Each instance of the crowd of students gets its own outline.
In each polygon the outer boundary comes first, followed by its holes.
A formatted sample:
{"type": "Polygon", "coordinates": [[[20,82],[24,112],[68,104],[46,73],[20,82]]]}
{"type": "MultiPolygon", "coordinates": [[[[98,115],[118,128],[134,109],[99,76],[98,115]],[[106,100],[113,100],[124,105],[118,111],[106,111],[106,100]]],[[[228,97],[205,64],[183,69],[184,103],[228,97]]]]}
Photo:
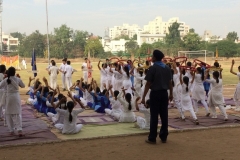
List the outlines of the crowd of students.
{"type": "MultiPolygon", "coordinates": [[[[53,60],[47,70],[50,76],[50,85],[45,77],[41,80],[37,78],[29,78],[29,96],[28,103],[32,105],[37,111],[43,113],[51,119],[57,129],[58,129],[64,134],[73,134],[77,133],[81,130],[82,125],[77,123],[78,114],[82,112],[86,109],[92,109],[99,113],[103,113],[109,115],[115,120],[122,123],[135,123],[137,127],[148,130],[150,127],[150,107],[149,92],[146,97],[146,104],[141,104],[141,101],[146,83],[145,76],[152,64],[148,61],[143,65],[134,66],[134,63],[129,60],[126,63],[122,62],[111,63],[109,59],[104,62],[98,61],[98,68],[101,75],[99,85],[94,79],[88,84],[86,73],[88,69],[92,69],[92,65],[87,65],[87,58],[82,66],[83,73],[83,77],[72,84],[72,75],[75,71],[71,66],[71,62],[64,58],[62,65],[58,68],[53,60]],[[61,72],[62,86],[63,91],[67,91],[67,97],[60,91],[59,87],[56,83],[57,75],[61,72]],[[137,117],[135,114],[136,111],[143,113],[144,117],[137,117]],[[80,109],[74,109],[78,103],[80,109]],[[67,100],[69,97],[70,101],[67,100]]],[[[218,106],[224,116],[224,121],[229,120],[224,107],[224,100],[222,92],[222,70],[212,72],[203,65],[195,70],[181,68],[178,62],[166,65],[172,69],[173,101],[173,105],[178,109],[181,119],[185,120],[184,112],[189,111],[193,118],[196,125],[200,123],[197,118],[199,101],[203,105],[206,111],[206,116],[212,116],[212,118],[217,118],[216,109],[218,106]],[[205,101],[206,96],[209,98],[205,101]]],[[[0,106],[0,113],[1,119],[5,119],[11,135],[13,135],[16,127],[19,135],[22,136],[21,102],[19,94],[19,87],[24,88],[25,86],[19,75],[15,75],[16,71],[12,66],[6,72],[6,66],[0,65],[0,99],[2,99],[0,106]]],[[[240,93],[239,84],[233,97],[235,102],[239,111],[239,106],[238,101],[240,93]]],[[[237,73],[233,72],[234,61],[232,61],[231,73],[240,77],[240,66],[237,73]]],[[[186,66],[192,67],[191,62],[187,62],[186,66]]],[[[219,68],[217,61],[214,65],[219,68]]]]}

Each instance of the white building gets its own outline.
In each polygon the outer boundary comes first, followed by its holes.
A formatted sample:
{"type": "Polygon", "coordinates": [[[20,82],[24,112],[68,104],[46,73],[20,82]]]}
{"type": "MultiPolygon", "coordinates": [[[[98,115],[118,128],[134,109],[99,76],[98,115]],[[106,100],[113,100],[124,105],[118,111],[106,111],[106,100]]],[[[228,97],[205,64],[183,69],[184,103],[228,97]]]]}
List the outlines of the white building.
{"type": "Polygon", "coordinates": [[[137,42],[140,47],[143,43],[145,43],[152,44],[152,43],[160,41],[163,41],[166,35],[164,34],[146,34],[140,33],[139,35],[138,33],[137,42]]]}
{"type": "Polygon", "coordinates": [[[179,18],[177,17],[170,18],[167,22],[165,22],[161,19],[163,18],[159,16],[154,19],[154,20],[149,22],[148,25],[144,25],[144,32],[151,34],[164,34],[169,33],[168,27],[169,27],[175,22],[179,23],[180,24],[179,28],[180,34],[182,37],[186,35],[189,31],[190,28],[189,25],[186,25],[185,22],[183,22],[179,21],[179,18]]]}
{"type": "Polygon", "coordinates": [[[142,29],[136,24],[131,25],[127,24],[123,24],[123,26],[114,26],[113,28],[109,28],[109,37],[112,39],[114,39],[122,35],[126,35],[130,37],[128,38],[133,38],[134,35],[139,33],[142,32],[142,29]]]}
{"type": "Polygon", "coordinates": [[[207,30],[205,30],[203,36],[202,37],[202,41],[206,41],[212,43],[218,43],[216,42],[220,41],[224,39],[219,36],[213,35],[211,31],[207,30]]]}
{"type": "Polygon", "coordinates": [[[118,40],[111,40],[105,37],[105,38],[102,39],[102,45],[104,49],[105,52],[112,52],[113,54],[121,51],[125,52],[125,43],[129,41],[129,40],[122,39],[118,40]]]}
{"type": "Polygon", "coordinates": [[[2,40],[3,44],[6,44],[7,46],[7,51],[6,49],[5,51],[3,46],[3,51],[6,52],[11,52],[12,50],[10,49],[15,48],[17,47],[19,43],[18,38],[15,38],[10,35],[5,35],[3,32],[2,34],[2,40]]]}

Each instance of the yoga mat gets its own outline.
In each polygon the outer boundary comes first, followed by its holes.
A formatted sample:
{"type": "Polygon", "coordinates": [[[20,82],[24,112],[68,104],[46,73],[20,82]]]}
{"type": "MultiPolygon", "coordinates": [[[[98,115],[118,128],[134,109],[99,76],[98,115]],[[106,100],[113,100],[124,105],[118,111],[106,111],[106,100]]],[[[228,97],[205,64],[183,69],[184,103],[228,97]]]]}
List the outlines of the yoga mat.
{"type": "MultiPolygon", "coordinates": [[[[3,121],[0,122],[0,145],[5,145],[22,144],[34,142],[41,142],[58,140],[58,139],[50,130],[45,122],[37,118],[33,115],[33,110],[30,106],[24,105],[22,105],[22,120],[23,132],[25,136],[20,138],[17,135],[13,136],[9,135],[9,131],[7,126],[6,128],[3,121]]],[[[17,131],[14,132],[17,133],[17,131]]]]}

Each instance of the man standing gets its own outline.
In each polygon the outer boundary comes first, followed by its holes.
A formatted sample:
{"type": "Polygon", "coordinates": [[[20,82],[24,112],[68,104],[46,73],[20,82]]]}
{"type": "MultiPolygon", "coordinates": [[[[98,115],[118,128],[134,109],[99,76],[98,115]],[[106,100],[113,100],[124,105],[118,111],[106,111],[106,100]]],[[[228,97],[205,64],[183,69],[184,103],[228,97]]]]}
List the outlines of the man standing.
{"type": "Polygon", "coordinates": [[[22,65],[25,70],[27,69],[27,65],[25,59],[25,57],[22,61],[22,65]]]}
{"type": "Polygon", "coordinates": [[[59,70],[62,74],[61,73],[62,85],[63,91],[67,90],[66,89],[66,84],[65,80],[66,80],[64,72],[65,70],[67,58],[64,58],[62,61],[62,63],[59,69],[59,70]]]}
{"type": "Polygon", "coordinates": [[[172,94],[172,76],[170,68],[163,63],[162,60],[164,58],[164,54],[160,51],[158,50],[154,50],[152,57],[152,62],[153,60],[154,65],[150,67],[145,78],[147,82],[145,86],[145,88],[142,99],[142,103],[145,104],[145,98],[147,93],[149,89],[151,89],[150,96],[150,113],[151,117],[150,122],[150,132],[148,138],[145,142],[152,144],[156,144],[157,133],[158,121],[158,115],[160,115],[162,125],[160,131],[159,138],[161,139],[162,143],[166,143],[168,134],[168,105],[169,99],[171,102],[173,97],[172,94]],[[168,98],[168,89],[170,93],[168,98]]]}
{"type": "Polygon", "coordinates": [[[56,89],[57,87],[57,76],[59,73],[58,69],[56,65],[56,62],[54,61],[52,61],[52,65],[49,69],[50,80],[50,84],[51,88],[56,89]]]}
{"type": "Polygon", "coordinates": [[[73,69],[70,64],[72,63],[69,61],[67,61],[67,65],[65,67],[64,74],[65,72],[66,84],[67,90],[70,91],[70,87],[72,87],[72,79],[73,69]]]}
{"type": "Polygon", "coordinates": [[[88,60],[89,59],[85,58],[85,61],[82,65],[83,76],[84,82],[88,82],[88,60]]]}

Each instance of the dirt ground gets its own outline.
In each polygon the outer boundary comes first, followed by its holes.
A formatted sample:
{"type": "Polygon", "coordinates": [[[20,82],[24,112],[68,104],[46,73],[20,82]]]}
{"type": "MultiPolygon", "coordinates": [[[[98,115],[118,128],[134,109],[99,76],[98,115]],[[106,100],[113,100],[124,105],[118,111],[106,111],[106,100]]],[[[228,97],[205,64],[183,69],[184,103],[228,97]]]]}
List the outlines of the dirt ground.
{"type": "Polygon", "coordinates": [[[146,160],[144,159],[153,160],[159,159],[168,160],[237,160],[240,156],[240,143],[239,138],[240,128],[227,128],[225,129],[217,129],[197,131],[193,131],[178,133],[171,133],[167,143],[163,144],[159,142],[155,145],[146,144],[144,141],[147,137],[146,135],[123,137],[88,140],[78,140],[59,143],[28,146],[23,146],[7,148],[0,148],[0,160],[4,159],[11,160],[76,160],[74,159],[83,160],[106,160],[110,159],[119,160],[146,160]]]}

